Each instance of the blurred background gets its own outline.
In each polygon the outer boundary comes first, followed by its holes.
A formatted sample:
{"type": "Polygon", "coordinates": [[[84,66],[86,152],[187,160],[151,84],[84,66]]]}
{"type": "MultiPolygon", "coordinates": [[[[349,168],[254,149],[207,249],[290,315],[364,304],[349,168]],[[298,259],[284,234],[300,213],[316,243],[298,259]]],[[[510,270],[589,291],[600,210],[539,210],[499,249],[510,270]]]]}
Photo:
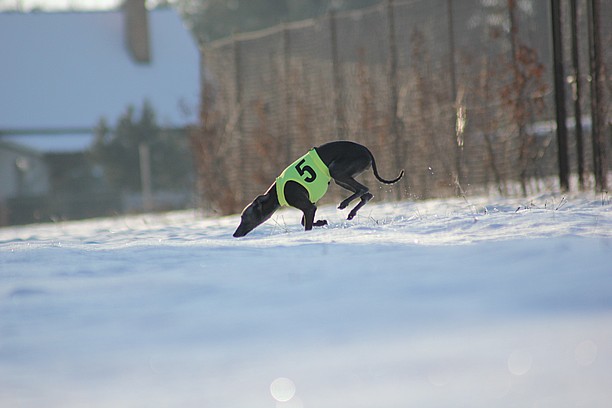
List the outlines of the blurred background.
{"type": "MultiPolygon", "coordinates": [[[[406,168],[401,186],[373,192],[380,198],[396,200],[483,194],[525,195],[543,191],[607,190],[612,141],[610,108],[612,53],[612,2],[595,0],[152,0],[0,0],[0,226],[196,207],[217,214],[234,214],[271,184],[282,168],[310,147],[335,139],[351,139],[366,144],[375,154],[382,176],[391,177],[406,168]]],[[[332,190],[324,202],[337,200],[341,192],[332,190]]],[[[363,175],[368,185],[376,186],[371,175],[363,175]]]]}

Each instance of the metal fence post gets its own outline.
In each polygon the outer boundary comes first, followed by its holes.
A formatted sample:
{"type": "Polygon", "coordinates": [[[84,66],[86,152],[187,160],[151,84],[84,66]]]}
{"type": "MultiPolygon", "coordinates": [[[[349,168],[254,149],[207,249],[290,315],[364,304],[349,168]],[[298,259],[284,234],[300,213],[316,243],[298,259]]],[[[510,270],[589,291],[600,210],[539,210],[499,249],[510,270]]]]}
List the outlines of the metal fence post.
{"type": "Polygon", "coordinates": [[[154,203],[152,189],[152,179],[150,145],[146,142],[141,142],[138,147],[139,157],[139,163],[141,187],[142,203],[142,209],[146,212],[151,212],[154,208],[154,203]]]}
{"type": "Polygon", "coordinates": [[[290,81],[291,71],[290,67],[291,65],[291,46],[289,30],[287,27],[286,23],[283,23],[282,38],[282,51],[283,55],[282,60],[283,68],[283,108],[285,112],[283,119],[284,123],[283,128],[284,135],[282,135],[285,146],[286,162],[290,163],[292,156],[292,151],[293,139],[290,135],[291,108],[292,100],[290,81]]]}
{"type": "MultiPolygon", "coordinates": [[[[237,115],[236,131],[239,162],[239,172],[242,174],[246,174],[246,170],[244,167],[249,162],[243,158],[246,143],[244,135],[243,104],[241,57],[241,40],[234,37],[232,40],[233,49],[234,75],[235,88],[234,99],[234,107],[238,110],[237,115]]],[[[245,191],[248,191],[250,181],[248,177],[241,177],[238,174],[238,179],[240,180],[241,188],[237,192],[238,197],[236,197],[237,202],[244,201],[243,196],[245,191]]]]}
{"type": "Polygon", "coordinates": [[[451,100],[453,111],[452,119],[453,139],[453,144],[455,148],[455,177],[456,186],[455,190],[457,195],[463,195],[464,193],[462,186],[463,180],[463,158],[464,138],[462,126],[458,120],[463,120],[460,116],[458,109],[461,109],[461,105],[457,98],[457,86],[456,75],[455,52],[454,24],[453,11],[453,0],[447,0],[448,31],[449,47],[449,64],[451,100]]]}
{"type": "MultiPolygon", "coordinates": [[[[394,142],[395,151],[394,155],[396,168],[403,168],[402,160],[405,160],[401,143],[400,127],[401,123],[398,116],[399,93],[398,72],[398,65],[397,44],[395,28],[395,0],[387,0],[386,4],[388,25],[389,48],[388,73],[388,78],[390,98],[390,104],[389,113],[391,117],[390,128],[390,133],[391,137],[394,142]]],[[[401,199],[402,195],[401,189],[395,189],[397,199],[401,199]]]]}
{"type": "Polygon", "coordinates": [[[234,100],[236,108],[239,110],[238,127],[238,136],[241,141],[242,139],[243,128],[242,113],[242,83],[241,60],[241,44],[240,40],[234,37],[232,42],[233,48],[234,75],[235,89],[234,100]]]}
{"type": "Polygon", "coordinates": [[[333,84],[334,102],[336,121],[336,135],[338,139],[344,139],[346,136],[346,123],[344,113],[344,103],[342,74],[339,60],[338,49],[338,39],[337,32],[336,11],[331,9],[329,13],[330,27],[332,68],[333,84]]]}
{"type": "Polygon", "coordinates": [[[579,189],[584,190],[584,172],[585,174],[584,161],[583,128],[582,123],[581,96],[581,76],[579,52],[578,33],[579,25],[577,7],[577,0],[570,0],[571,23],[572,51],[572,61],[574,78],[573,85],[574,114],[575,120],[575,132],[577,160],[579,189]]]}
{"type": "Polygon", "coordinates": [[[554,74],[555,104],[556,116],[558,152],[558,162],[560,187],[564,191],[569,191],[569,168],[567,132],[566,120],[565,95],[565,79],[563,63],[563,50],[561,26],[561,6],[558,0],[550,0],[550,6],[551,8],[554,74]]]}
{"type": "Polygon", "coordinates": [[[587,1],[589,29],[589,46],[591,82],[591,104],[593,159],[594,163],[594,173],[597,191],[602,192],[607,190],[607,169],[608,165],[607,156],[607,147],[605,139],[605,131],[606,125],[605,120],[606,114],[605,93],[605,73],[603,60],[599,18],[601,8],[599,0],[591,0],[587,1]]]}

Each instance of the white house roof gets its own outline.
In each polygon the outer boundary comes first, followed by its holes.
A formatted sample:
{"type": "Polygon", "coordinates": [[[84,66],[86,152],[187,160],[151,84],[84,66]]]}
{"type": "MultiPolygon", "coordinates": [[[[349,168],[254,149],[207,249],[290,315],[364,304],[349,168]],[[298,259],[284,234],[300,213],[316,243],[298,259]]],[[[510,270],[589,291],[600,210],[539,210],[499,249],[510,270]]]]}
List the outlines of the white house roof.
{"type": "MultiPolygon", "coordinates": [[[[6,134],[7,130],[28,131],[39,129],[84,129],[96,127],[101,117],[105,117],[109,126],[114,126],[120,116],[131,103],[139,110],[146,99],[156,111],[158,124],[162,126],[182,126],[195,122],[197,117],[199,88],[199,54],[197,46],[178,15],[172,8],[149,11],[151,62],[143,64],[133,60],[125,44],[123,15],[121,11],[41,13],[0,13],[0,134],[6,134]]],[[[44,137],[60,140],[58,135],[44,137]]],[[[63,139],[76,141],[76,136],[63,139]]],[[[19,140],[34,139],[23,136],[19,140]]]]}

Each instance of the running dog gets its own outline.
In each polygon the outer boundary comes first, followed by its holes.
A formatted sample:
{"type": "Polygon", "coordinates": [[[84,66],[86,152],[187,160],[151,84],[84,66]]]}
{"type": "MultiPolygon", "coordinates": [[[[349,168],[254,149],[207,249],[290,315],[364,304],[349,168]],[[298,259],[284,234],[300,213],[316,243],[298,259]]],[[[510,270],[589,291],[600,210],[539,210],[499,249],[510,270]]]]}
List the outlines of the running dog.
{"type": "Polygon", "coordinates": [[[382,183],[393,184],[400,180],[404,174],[404,169],[394,180],[385,180],[379,176],[374,157],[367,147],[350,141],[333,141],[314,148],[287,167],[264,194],[257,197],[242,211],[240,224],[234,233],[233,237],[242,237],[267,220],[282,206],[291,206],[303,211],[302,224],[307,231],[316,226],[322,226],[327,225],[327,220],[314,221],[316,210],[316,203],[326,192],[332,178],[338,185],[354,193],[339,204],[339,209],[345,209],[354,200],[359,198],[360,202],[351,210],[348,216],[348,220],[353,219],[357,213],[373,196],[367,187],[357,182],[354,178],[371,167],[376,178],[382,183]]]}

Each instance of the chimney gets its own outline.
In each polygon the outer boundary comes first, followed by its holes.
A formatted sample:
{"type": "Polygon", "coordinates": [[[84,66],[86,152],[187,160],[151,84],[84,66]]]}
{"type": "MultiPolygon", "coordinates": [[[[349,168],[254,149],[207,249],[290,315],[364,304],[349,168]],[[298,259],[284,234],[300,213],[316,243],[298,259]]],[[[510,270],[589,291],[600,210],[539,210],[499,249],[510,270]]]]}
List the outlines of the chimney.
{"type": "Polygon", "coordinates": [[[148,13],[145,4],[146,0],[125,0],[123,5],[124,21],[124,34],[127,47],[132,57],[136,62],[145,64],[151,61],[150,39],[149,30],[148,13]]]}

